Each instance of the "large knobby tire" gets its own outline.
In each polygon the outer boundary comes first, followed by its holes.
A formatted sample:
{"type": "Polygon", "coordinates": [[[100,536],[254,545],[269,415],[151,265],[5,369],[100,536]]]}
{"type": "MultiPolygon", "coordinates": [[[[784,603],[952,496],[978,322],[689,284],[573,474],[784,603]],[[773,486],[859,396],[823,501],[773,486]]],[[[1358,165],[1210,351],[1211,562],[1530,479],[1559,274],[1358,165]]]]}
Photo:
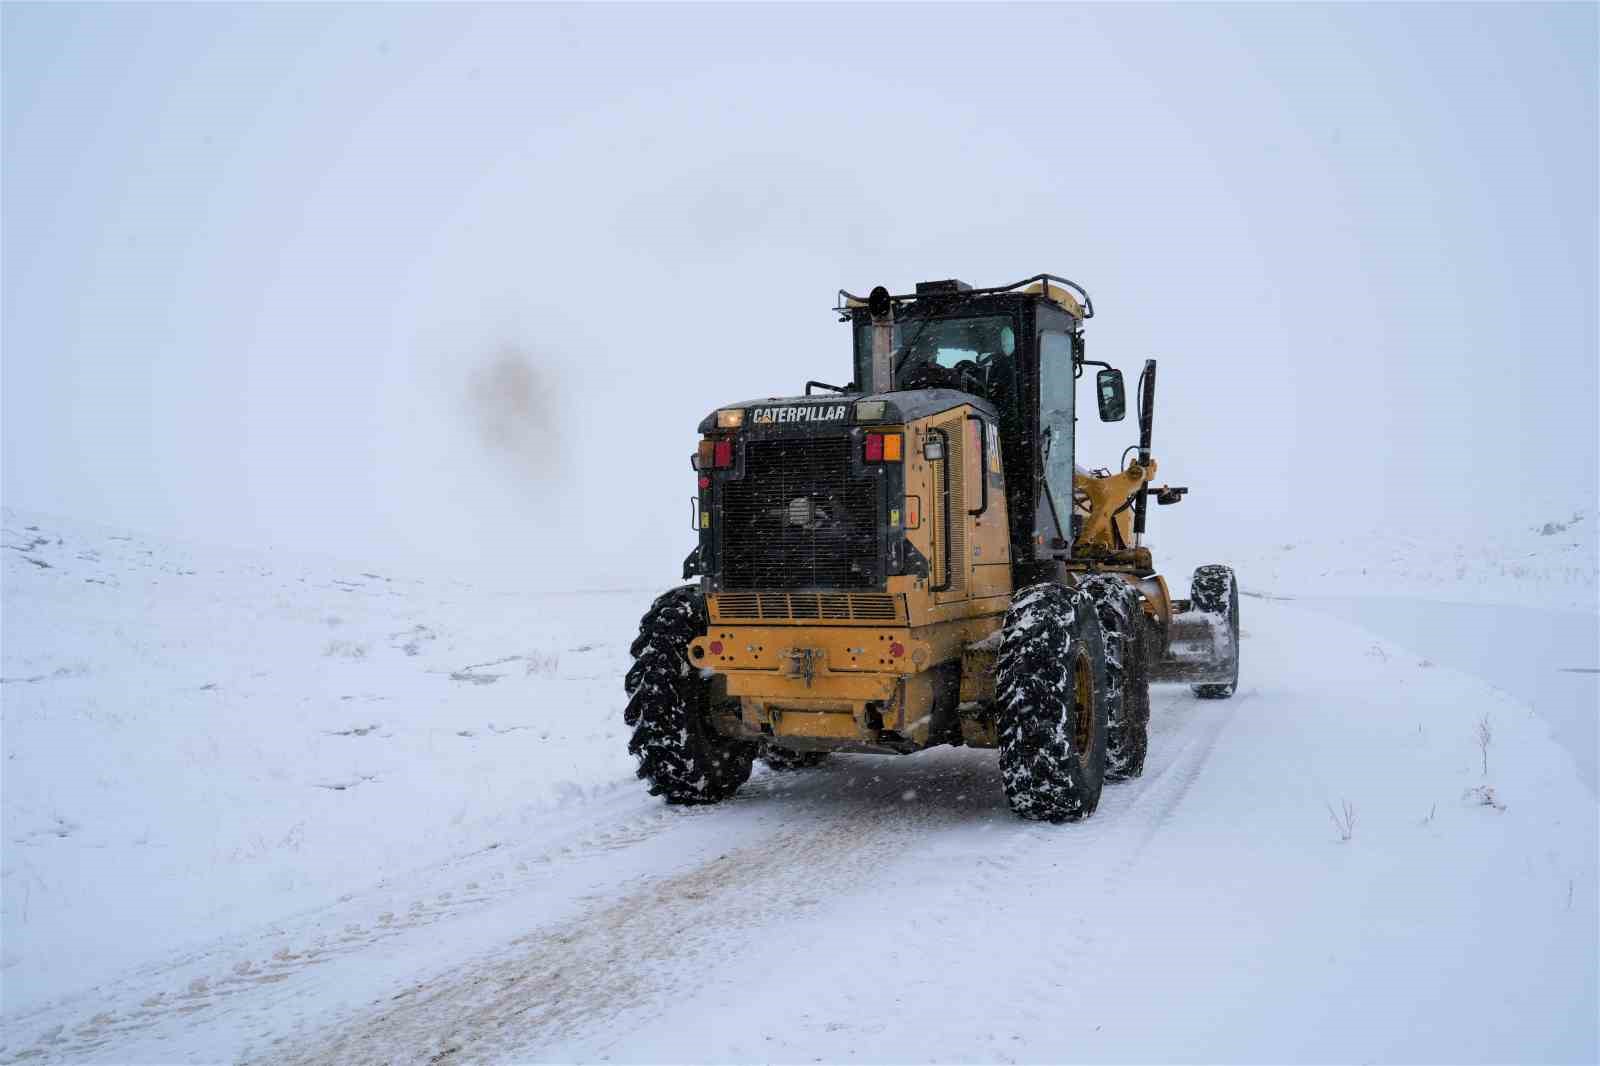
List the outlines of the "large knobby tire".
{"type": "Polygon", "coordinates": [[[1125,581],[1113,575],[1097,574],[1084,578],[1077,587],[1094,601],[1103,632],[1107,685],[1106,779],[1113,782],[1141,776],[1148,747],[1148,727],[1150,711],[1148,669],[1145,654],[1145,624],[1139,594],[1125,581]]]}
{"type": "Polygon", "coordinates": [[[996,667],[998,746],[1004,787],[1012,810],[1022,818],[1059,822],[1081,820],[1094,812],[1100,798],[1106,766],[1106,667],[1101,626],[1092,597],[1053,583],[1030,586],[1015,595],[1006,617],[996,667]]]}
{"type": "Polygon", "coordinates": [[[828,756],[829,752],[803,752],[781,747],[767,743],[762,746],[759,758],[770,770],[783,772],[815,767],[823,762],[828,756]]]}
{"type": "Polygon", "coordinates": [[[1231,697],[1236,690],[1239,667],[1239,591],[1233,570],[1225,565],[1214,564],[1198,567],[1194,573],[1191,588],[1191,609],[1216,617],[1218,627],[1226,636],[1226,646],[1222,649],[1229,672],[1228,681],[1196,684],[1191,687],[1196,696],[1203,699],[1219,699],[1231,697]]]}
{"type": "Polygon", "coordinates": [[[627,724],[635,728],[628,749],[638,759],[638,776],[648,782],[651,794],[663,796],[669,804],[710,804],[730,797],[750,777],[756,745],[717,734],[710,721],[711,683],[687,662],[687,644],[706,629],[704,598],[696,586],[679,586],[657,598],[640,623],[640,631],[630,650],[635,660],[624,681],[629,700],[624,716],[627,724]]]}

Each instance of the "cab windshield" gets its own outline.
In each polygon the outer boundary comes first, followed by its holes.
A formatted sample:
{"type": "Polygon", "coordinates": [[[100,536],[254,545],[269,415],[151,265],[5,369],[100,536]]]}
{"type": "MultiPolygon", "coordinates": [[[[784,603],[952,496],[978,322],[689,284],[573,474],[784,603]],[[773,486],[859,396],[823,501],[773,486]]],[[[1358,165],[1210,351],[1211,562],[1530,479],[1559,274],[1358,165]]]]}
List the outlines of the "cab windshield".
{"type": "MultiPolygon", "coordinates": [[[[997,373],[1009,379],[1017,345],[1017,335],[1012,315],[941,318],[911,318],[895,322],[893,335],[895,388],[900,388],[922,383],[958,385],[964,376],[969,387],[991,384],[997,373]]],[[[857,380],[865,383],[870,377],[871,322],[861,321],[855,326],[857,380]]]]}

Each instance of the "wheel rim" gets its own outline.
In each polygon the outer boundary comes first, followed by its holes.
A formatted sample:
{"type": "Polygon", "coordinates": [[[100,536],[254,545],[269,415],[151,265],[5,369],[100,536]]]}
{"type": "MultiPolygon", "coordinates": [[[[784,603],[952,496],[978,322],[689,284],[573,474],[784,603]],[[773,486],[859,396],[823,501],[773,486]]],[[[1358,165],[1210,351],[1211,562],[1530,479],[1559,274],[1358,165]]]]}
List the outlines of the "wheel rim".
{"type": "Polygon", "coordinates": [[[1073,728],[1074,753],[1080,758],[1087,759],[1093,739],[1094,716],[1092,712],[1093,692],[1091,666],[1087,654],[1079,653],[1074,662],[1074,684],[1075,718],[1073,728]]]}

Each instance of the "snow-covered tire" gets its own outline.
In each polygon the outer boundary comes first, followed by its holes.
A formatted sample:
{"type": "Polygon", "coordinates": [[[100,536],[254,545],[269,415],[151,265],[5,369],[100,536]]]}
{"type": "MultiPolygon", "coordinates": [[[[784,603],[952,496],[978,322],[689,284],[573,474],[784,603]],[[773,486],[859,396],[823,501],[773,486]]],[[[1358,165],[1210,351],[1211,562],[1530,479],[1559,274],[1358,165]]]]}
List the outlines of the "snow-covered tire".
{"type": "Polygon", "coordinates": [[[815,767],[823,762],[828,756],[829,752],[802,752],[769,744],[763,744],[759,758],[770,770],[783,772],[815,767]]]}
{"type": "Polygon", "coordinates": [[[688,642],[706,630],[706,614],[703,596],[695,585],[675,588],[656,599],[640,623],[640,631],[630,650],[635,660],[624,681],[629,701],[623,718],[634,730],[628,749],[638,760],[638,776],[648,782],[651,794],[663,796],[668,804],[714,804],[732,795],[750,777],[756,745],[718,735],[710,721],[711,683],[687,662],[688,642]]]}
{"type": "Polygon", "coordinates": [[[1118,577],[1106,574],[1093,574],[1080,581],[1078,588],[1093,599],[1103,632],[1107,684],[1106,779],[1113,782],[1141,776],[1148,747],[1148,727],[1150,710],[1148,669],[1145,658],[1145,626],[1139,595],[1130,584],[1118,577]]]}
{"type": "Polygon", "coordinates": [[[1194,572],[1191,588],[1191,610],[1221,618],[1221,628],[1227,635],[1225,648],[1221,649],[1225,656],[1229,677],[1227,681],[1195,684],[1190,687],[1196,696],[1203,699],[1221,699],[1231,697],[1236,689],[1239,665],[1239,593],[1234,571],[1226,565],[1213,564],[1199,567],[1194,572]]]}
{"type": "Polygon", "coordinates": [[[1014,596],[1004,624],[996,668],[996,684],[999,757],[1005,791],[1012,810],[1023,818],[1056,822],[1075,821],[1089,816],[1096,809],[1104,780],[1106,760],[1106,666],[1101,625],[1091,596],[1050,582],[1025,588],[1014,596]]]}

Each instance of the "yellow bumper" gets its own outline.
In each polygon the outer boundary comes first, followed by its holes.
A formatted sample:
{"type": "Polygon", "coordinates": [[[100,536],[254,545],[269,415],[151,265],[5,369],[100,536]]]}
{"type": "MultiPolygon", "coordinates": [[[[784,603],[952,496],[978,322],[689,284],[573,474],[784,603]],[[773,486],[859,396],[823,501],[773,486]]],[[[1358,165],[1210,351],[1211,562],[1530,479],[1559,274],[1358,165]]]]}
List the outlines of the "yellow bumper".
{"type": "Polygon", "coordinates": [[[718,728],[733,735],[773,737],[797,748],[908,751],[927,746],[934,703],[936,674],[932,667],[959,658],[968,625],[940,625],[914,631],[905,626],[732,626],[714,623],[706,634],[689,643],[690,663],[719,675],[728,697],[739,699],[739,717],[718,718],[718,728]]]}

